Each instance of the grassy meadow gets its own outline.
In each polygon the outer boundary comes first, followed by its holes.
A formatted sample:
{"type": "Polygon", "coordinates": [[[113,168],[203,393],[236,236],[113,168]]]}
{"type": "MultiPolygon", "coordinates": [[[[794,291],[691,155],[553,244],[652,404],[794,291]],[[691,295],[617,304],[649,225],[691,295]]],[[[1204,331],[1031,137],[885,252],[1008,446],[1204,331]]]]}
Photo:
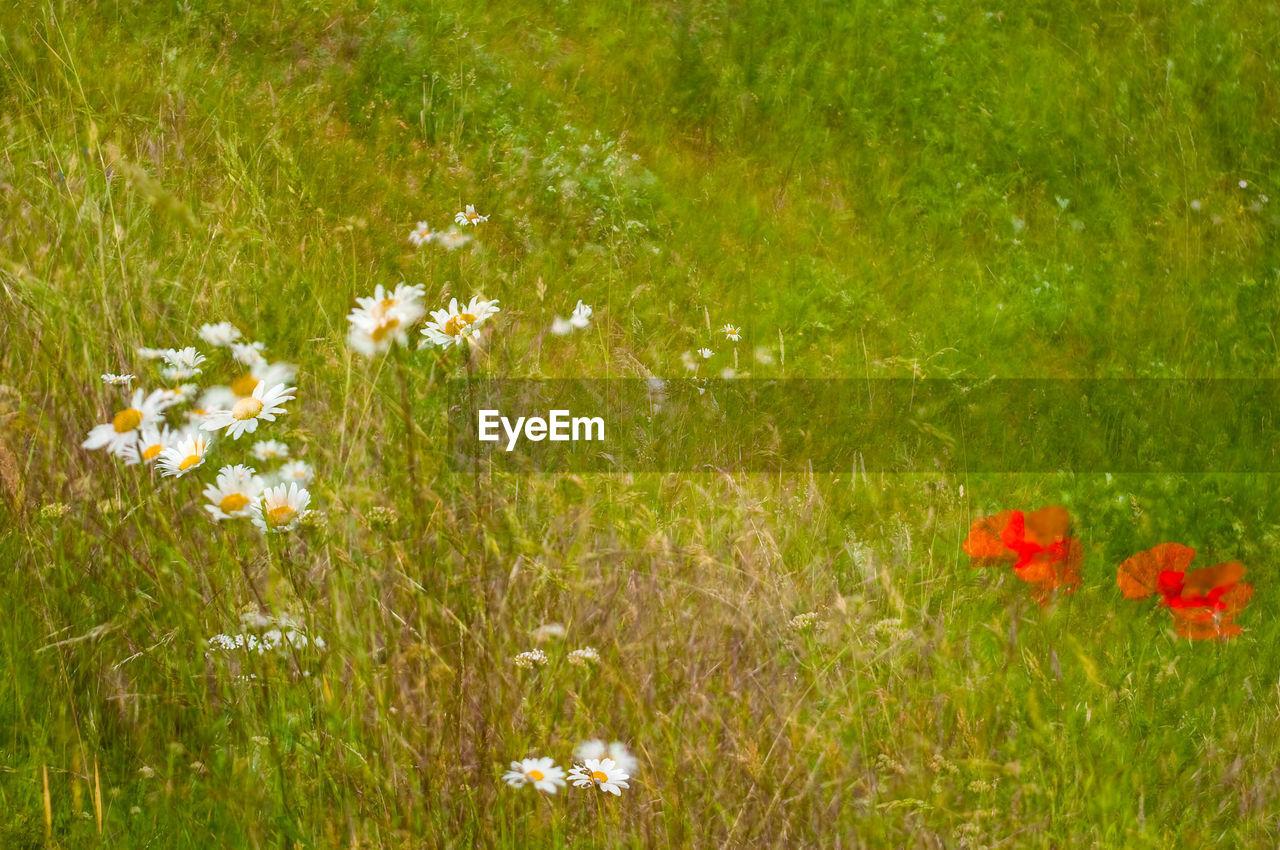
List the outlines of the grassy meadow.
{"type": "MultiPolygon", "coordinates": [[[[449,381],[458,378],[868,378],[1280,378],[1280,57],[1280,6],[1243,2],[686,2],[100,2],[6,3],[0,11],[0,747],[0,848],[1280,847],[1280,483],[1273,475],[1193,469],[1165,473],[924,471],[814,470],[799,462],[765,475],[716,467],[586,473],[461,472],[449,454],[449,381]],[[245,367],[197,332],[225,320],[297,373],[287,414],[238,440],[216,438],[207,463],[178,478],[80,446],[130,398],[100,375],[130,372],[144,390],[178,385],[137,350],[195,347],[208,357],[194,383],[228,385],[245,367]],[[1185,640],[1160,604],[1122,599],[1115,569],[1129,555],[1170,540],[1197,548],[1196,566],[1240,560],[1256,590],[1231,640],[1185,640]],[[1082,586],[1042,607],[1010,570],[972,569],[961,544],[979,516],[1065,505],[1084,550],[1082,586]],[[477,296],[499,301],[479,340],[447,348],[404,346],[368,359],[348,345],[348,314],[375,286],[422,285],[428,310],[477,296]],[[213,522],[200,493],[225,463],[276,469],[249,454],[256,439],[279,440],[314,470],[309,513],[292,532],[264,534],[246,519],[213,522]],[[553,795],[503,782],[511,761],[545,755],[567,770],[586,739],[624,742],[638,763],[620,797],[568,786],[553,795]],[[419,220],[444,230],[467,203],[488,217],[457,250],[408,240],[419,220]],[[210,643],[272,625],[309,638],[259,653],[210,643]],[[581,300],[595,310],[586,328],[550,332],[581,300]]],[[[166,413],[180,426],[193,400],[166,413]]]]}

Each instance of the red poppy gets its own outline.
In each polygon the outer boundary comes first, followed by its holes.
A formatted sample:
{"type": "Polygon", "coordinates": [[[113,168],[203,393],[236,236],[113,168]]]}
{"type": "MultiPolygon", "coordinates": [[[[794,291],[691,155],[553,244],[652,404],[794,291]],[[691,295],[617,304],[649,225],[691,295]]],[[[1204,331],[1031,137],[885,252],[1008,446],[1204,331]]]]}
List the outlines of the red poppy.
{"type": "Polygon", "coordinates": [[[1064,507],[1051,506],[1030,512],[1012,510],[975,520],[962,549],[973,558],[972,567],[1011,566],[1018,577],[1032,585],[1034,597],[1043,605],[1047,605],[1056,589],[1063,588],[1072,593],[1080,583],[1083,551],[1079,540],[1068,536],[1071,518],[1064,507]]]}
{"type": "Polygon", "coordinates": [[[1176,543],[1165,543],[1131,557],[1119,566],[1117,582],[1126,598],[1137,599],[1159,594],[1163,605],[1170,609],[1178,635],[1194,639],[1231,637],[1243,631],[1234,621],[1253,593],[1253,586],[1242,581],[1246,569],[1239,562],[1227,562],[1196,570],[1187,570],[1195,554],[1195,549],[1176,543]]]}

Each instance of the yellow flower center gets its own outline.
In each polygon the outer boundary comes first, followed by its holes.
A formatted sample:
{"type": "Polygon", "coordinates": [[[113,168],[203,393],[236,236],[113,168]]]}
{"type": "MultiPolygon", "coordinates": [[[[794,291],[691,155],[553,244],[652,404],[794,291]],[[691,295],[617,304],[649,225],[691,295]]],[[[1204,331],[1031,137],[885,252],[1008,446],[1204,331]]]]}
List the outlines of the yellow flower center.
{"type": "Polygon", "coordinates": [[[153,460],[163,449],[163,444],[155,444],[145,449],[141,455],[142,459],[148,461],[153,460]]]}
{"type": "Polygon", "coordinates": [[[476,321],[476,316],[469,313],[459,313],[451,317],[445,325],[444,330],[445,335],[453,337],[460,335],[462,331],[476,321]]]}
{"type": "Polygon", "coordinates": [[[384,319],[369,335],[374,342],[382,342],[386,337],[400,326],[400,321],[396,318],[393,317],[384,319]]]}
{"type": "Polygon", "coordinates": [[[256,398],[248,397],[239,400],[234,406],[231,412],[234,419],[241,421],[252,419],[263,409],[263,403],[256,398]]]}
{"type": "Polygon", "coordinates": [[[591,777],[595,782],[600,783],[607,782],[609,777],[606,773],[597,770],[597,771],[592,772],[591,777]]]}
{"type": "Polygon", "coordinates": [[[298,515],[296,511],[291,507],[287,505],[280,505],[266,511],[270,526],[277,526],[286,525],[298,515]]]}
{"type": "Polygon", "coordinates": [[[231,382],[230,387],[235,394],[241,398],[251,396],[259,381],[250,373],[245,373],[231,382]]]}
{"type": "Polygon", "coordinates": [[[239,493],[233,493],[224,497],[218,505],[219,509],[225,513],[230,514],[241,510],[249,503],[249,499],[245,496],[239,493]]]}
{"type": "Polygon", "coordinates": [[[116,433],[126,433],[135,429],[141,424],[142,418],[142,413],[135,408],[129,408],[117,413],[112,420],[112,424],[116,433]]]}
{"type": "Polygon", "coordinates": [[[178,467],[180,471],[184,471],[198,465],[202,460],[202,456],[198,454],[191,454],[182,460],[178,467]]]}
{"type": "Polygon", "coordinates": [[[544,774],[540,771],[536,769],[531,769],[527,774],[529,778],[536,782],[541,781],[545,778],[544,774]]]}

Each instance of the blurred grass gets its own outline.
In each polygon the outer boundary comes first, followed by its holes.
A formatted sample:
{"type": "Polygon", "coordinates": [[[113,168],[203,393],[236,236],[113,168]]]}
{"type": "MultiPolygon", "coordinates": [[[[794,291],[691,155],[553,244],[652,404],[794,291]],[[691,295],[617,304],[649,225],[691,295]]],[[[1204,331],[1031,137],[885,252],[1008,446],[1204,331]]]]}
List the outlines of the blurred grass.
{"type": "Polygon", "coordinates": [[[346,351],[344,314],[378,283],[425,283],[431,304],[480,293],[504,305],[475,369],[501,377],[682,375],[681,353],[714,342],[714,369],[729,364],[729,345],[708,331],[730,321],[744,327],[740,372],[763,376],[1277,377],[1276,163],[1278,9],[1246,3],[815,4],[514,3],[56,4],[0,10],[0,330],[0,563],[5,566],[0,695],[0,845],[45,844],[45,771],[54,846],[1111,846],[1276,846],[1280,756],[1274,739],[1277,500],[1267,476],[560,476],[450,476],[437,452],[449,361],[418,354],[409,365],[422,461],[415,514],[393,378],[346,351]],[[190,344],[200,323],[226,319],[301,369],[298,407],[274,430],[314,465],[325,524],[270,550],[252,530],[212,526],[188,483],[158,481],[77,447],[109,405],[100,372],[143,372],[135,347],[190,344]],[[1166,612],[1118,598],[1113,567],[1128,554],[1167,539],[1196,545],[1205,561],[1244,560],[1258,589],[1233,643],[1190,645],[1172,638],[1166,612]],[[1012,576],[970,571],[958,545],[976,515],[1058,502],[1072,509],[1088,551],[1082,592],[1041,612],[1012,576]],[[508,761],[537,753],[565,761],[586,737],[629,740],[642,765],[631,790],[602,804],[576,791],[545,801],[499,783],[508,761]],[[205,640],[260,607],[299,617],[327,650],[264,662],[249,682],[204,655],[205,640]],[[465,202],[493,215],[471,250],[412,251],[404,237],[419,218],[439,227],[465,202]],[[537,672],[510,663],[551,620],[570,632],[537,672]],[[560,341],[544,332],[580,298],[597,309],[590,332],[560,341]],[[566,664],[564,650],[589,643],[603,658],[591,673],[566,664]],[[368,528],[373,506],[398,508],[395,529],[368,528]],[[809,631],[788,626],[803,612],[818,612],[809,631]]]}

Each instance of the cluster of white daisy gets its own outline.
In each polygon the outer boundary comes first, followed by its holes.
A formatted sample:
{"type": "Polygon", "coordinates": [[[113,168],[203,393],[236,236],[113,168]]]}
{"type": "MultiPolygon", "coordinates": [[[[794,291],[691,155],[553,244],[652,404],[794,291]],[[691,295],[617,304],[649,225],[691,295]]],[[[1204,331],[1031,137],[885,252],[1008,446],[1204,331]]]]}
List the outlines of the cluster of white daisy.
{"type": "MultiPolygon", "coordinates": [[[[285,404],[295,398],[295,366],[268,361],[261,342],[240,342],[241,332],[228,322],[201,326],[198,337],[212,347],[226,350],[225,364],[240,373],[226,385],[212,385],[203,390],[190,380],[204,374],[210,360],[194,347],[171,349],[139,348],[141,359],[163,361],[160,377],[174,386],[152,390],[135,389],[108,421],[93,428],[81,445],[86,449],[107,451],[129,465],[154,463],[164,477],[183,478],[203,467],[218,433],[233,441],[286,413],[285,404]],[[173,414],[179,406],[195,402],[180,418],[173,414]]],[[[308,511],[313,470],[303,461],[292,461],[270,475],[261,475],[252,467],[237,463],[222,466],[203,490],[206,511],[214,521],[248,518],[263,531],[292,530],[308,511]]],[[[258,441],[250,451],[260,461],[288,458],[288,447],[276,440],[258,441]]],[[[106,385],[129,387],[136,375],[105,373],[102,377],[106,385]]]]}
{"type": "Polygon", "coordinates": [[[468,204],[463,210],[456,213],[454,217],[456,225],[444,231],[434,230],[426,221],[418,221],[408,238],[411,244],[417,247],[433,243],[440,245],[450,251],[455,250],[471,241],[471,236],[463,232],[459,227],[474,227],[489,220],[489,216],[477,214],[474,205],[468,204]]]}
{"type": "Polygon", "coordinates": [[[556,765],[554,759],[547,757],[528,758],[511,762],[511,768],[503,776],[504,781],[513,788],[531,784],[538,791],[551,794],[571,783],[577,788],[587,790],[595,789],[620,797],[622,789],[629,789],[629,782],[638,767],[638,762],[623,743],[616,741],[608,745],[601,740],[590,740],[579,744],[574,753],[576,762],[568,772],[556,765]]]}
{"type": "MultiPolygon", "coordinates": [[[[683,352],[681,356],[682,362],[686,369],[690,371],[697,371],[701,361],[707,361],[714,357],[716,353],[711,347],[701,347],[694,352],[688,351],[683,352]]],[[[719,331],[725,335],[726,341],[736,343],[742,339],[741,327],[726,323],[719,331]]],[[[734,359],[736,364],[737,360],[736,349],[734,359]]]]}
{"type": "Polygon", "coordinates": [[[294,618],[287,616],[274,617],[255,613],[246,613],[241,616],[242,630],[234,635],[219,633],[209,638],[207,642],[210,651],[234,651],[255,652],[259,655],[275,652],[287,652],[290,648],[301,649],[310,646],[323,650],[327,644],[321,636],[309,637],[294,618]]]}
{"type": "MultiPolygon", "coordinates": [[[[427,314],[422,302],[424,291],[422,286],[401,284],[389,292],[381,285],[376,286],[373,297],[357,298],[357,305],[348,316],[349,327],[348,342],[354,350],[368,358],[389,351],[394,344],[406,345],[408,330],[427,314]]],[[[420,333],[424,338],[418,346],[434,345],[444,348],[466,341],[479,340],[481,325],[500,310],[496,302],[474,297],[469,303],[460,305],[456,298],[451,299],[447,308],[434,311],[420,333]]]]}

